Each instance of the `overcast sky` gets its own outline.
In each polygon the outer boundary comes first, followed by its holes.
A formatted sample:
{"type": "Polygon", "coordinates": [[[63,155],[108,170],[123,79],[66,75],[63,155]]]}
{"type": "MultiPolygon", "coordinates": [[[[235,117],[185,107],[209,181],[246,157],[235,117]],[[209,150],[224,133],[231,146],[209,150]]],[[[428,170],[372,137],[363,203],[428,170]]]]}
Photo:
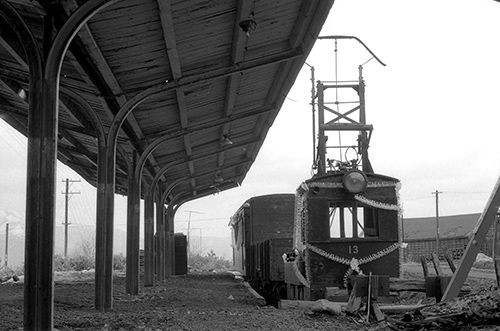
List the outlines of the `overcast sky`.
{"type": "MultiPolygon", "coordinates": [[[[500,3],[490,0],[432,0],[414,1],[392,0],[336,0],[321,35],[354,35],[364,41],[388,66],[384,67],[371,60],[365,67],[367,122],[374,126],[369,156],[376,172],[398,178],[402,181],[401,195],[405,218],[435,215],[434,197],[430,193],[437,189],[443,192],[440,196],[440,215],[481,212],[500,173],[500,155],[498,145],[500,70],[500,3]]],[[[240,187],[188,203],[180,208],[176,218],[176,230],[185,230],[189,210],[199,212],[192,215],[192,228],[203,228],[203,235],[228,236],[228,219],[249,197],[273,193],[293,193],[299,184],[311,175],[312,147],[309,68],[304,67],[283,106],[254,164],[240,187]]],[[[0,162],[1,172],[0,211],[12,211],[24,216],[26,155],[25,138],[9,130],[3,121],[0,125],[0,162]]],[[[95,189],[84,183],[75,183],[72,188],[83,192],[70,200],[72,223],[90,226],[95,224],[95,189]]],[[[339,41],[338,48],[338,79],[357,79],[357,65],[369,59],[369,54],[358,44],[352,41],[339,41]]],[[[306,62],[316,67],[316,79],[334,80],[334,45],[332,41],[318,41],[306,62]]],[[[68,177],[76,179],[77,175],[65,166],[58,166],[57,223],[62,223],[63,211],[62,179],[68,177]]],[[[117,197],[116,225],[122,228],[126,221],[125,198],[117,197]]]]}
{"type": "MultiPolygon", "coordinates": [[[[484,0],[476,1],[452,0],[401,1],[337,0],[320,35],[353,35],[359,37],[388,66],[384,67],[373,61],[365,65],[367,122],[374,126],[370,150],[370,158],[376,172],[399,178],[402,183],[401,195],[405,218],[435,215],[435,201],[431,192],[437,189],[443,192],[440,196],[440,215],[481,212],[500,173],[500,152],[498,146],[500,71],[500,3],[484,0]]],[[[293,192],[302,181],[310,176],[312,160],[312,147],[309,68],[304,66],[268,135],[259,155],[241,187],[189,203],[180,208],[176,220],[185,220],[189,217],[185,210],[201,211],[203,215],[192,215],[192,219],[221,218],[226,219],[209,223],[222,229],[230,215],[250,196],[281,192],[293,192]]],[[[338,41],[338,79],[357,79],[357,66],[371,57],[359,44],[352,41],[338,41]]],[[[316,67],[316,79],[334,80],[334,42],[322,40],[317,42],[306,62],[316,67]]],[[[208,224],[202,220],[195,226],[208,224]]]]}

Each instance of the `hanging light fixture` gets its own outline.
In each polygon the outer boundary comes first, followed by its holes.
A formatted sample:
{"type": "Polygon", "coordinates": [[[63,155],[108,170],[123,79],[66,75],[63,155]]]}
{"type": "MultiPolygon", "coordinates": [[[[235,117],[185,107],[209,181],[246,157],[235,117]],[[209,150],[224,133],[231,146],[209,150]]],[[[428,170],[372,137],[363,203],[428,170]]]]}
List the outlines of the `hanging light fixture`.
{"type": "Polygon", "coordinates": [[[219,184],[221,184],[224,180],[225,179],[221,176],[220,172],[218,172],[215,174],[214,183],[219,184]]]}
{"type": "Polygon", "coordinates": [[[222,139],[220,141],[221,146],[225,146],[232,145],[233,143],[229,137],[229,135],[223,135],[222,139]]]}
{"type": "Polygon", "coordinates": [[[246,34],[247,38],[250,36],[250,32],[255,30],[257,26],[257,23],[254,18],[254,13],[252,12],[249,17],[248,19],[240,21],[239,24],[239,26],[244,33],[246,34]]]}
{"type": "Polygon", "coordinates": [[[17,93],[17,94],[21,99],[26,100],[27,95],[26,91],[22,88],[19,88],[18,92],[17,93]]]}

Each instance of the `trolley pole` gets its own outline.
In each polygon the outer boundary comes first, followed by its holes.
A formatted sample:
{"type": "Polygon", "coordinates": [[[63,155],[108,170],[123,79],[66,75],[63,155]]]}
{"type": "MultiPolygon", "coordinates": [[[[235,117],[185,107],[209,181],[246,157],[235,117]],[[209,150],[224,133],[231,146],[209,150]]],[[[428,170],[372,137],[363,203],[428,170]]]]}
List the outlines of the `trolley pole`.
{"type": "Polygon", "coordinates": [[[81,181],[79,180],[72,180],[68,178],[62,181],[65,182],[65,192],[61,192],[65,195],[65,214],[64,223],[63,223],[65,228],[64,251],[64,255],[65,259],[67,257],[68,245],[68,226],[72,223],[69,223],[68,215],[69,199],[71,195],[76,194],[80,194],[80,192],[71,192],[69,191],[70,183],[79,182],[81,181]]]}
{"type": "Polygon", "coordinates": [[[441,192],[437,190],[436,190],[430,194],[436,195],[435,196],[435,202],[436,222],[436,253],[439,258],[440,250],[440,245],[439,226],[439,194],[444,192],[441,192]]]}
{"type": "Polygon", "coordinates": [[[8,250],[9,232],[9,224],[7,221],[6,226],[6,231],[5,248],[5,253],[4,264],[6,268],[8,264],[8,250]]]}

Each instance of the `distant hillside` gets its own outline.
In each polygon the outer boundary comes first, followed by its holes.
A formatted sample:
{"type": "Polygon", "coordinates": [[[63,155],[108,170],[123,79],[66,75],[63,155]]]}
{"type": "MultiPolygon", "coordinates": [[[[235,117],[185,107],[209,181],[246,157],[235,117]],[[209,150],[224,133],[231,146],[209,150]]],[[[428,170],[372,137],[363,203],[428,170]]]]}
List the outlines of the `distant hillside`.
{"type": "MultiPolygon", "coordinates": [[[[9,265],[13,266],[17,266],[22,264],[24,260],[24,253],[25,235],[24,220],[15,219],[9,216],[9,246],[8,250],[9,260],[9,265]]],[[[70,225],[68,229],[68,255],[78,254],[83,244],[87,242],[95,242],[95,228],[91,226],[70,225]]],[[[126,250],[126,232],[115,227],[113,245],[115,254],[125,254],[126,250]]],[[[58,225],[55,229],[55,233],[54,244],[55,254],[64,254],[64,226],[58,225]]],[[[5,243],[5,223],[0,226],[0,258],[3,262],[4,257],[5,243]]],[[[0,223],[2,219],[2,215],[0,213],[0,223]]]]}
{"type": "MultiPolygon", "coordinates": [[[[479,212],[474,214],[455,215],[445,216],[440,216],[439,219],[440,237],[442,238],[460,236],[467,236],[471,233],[481,214],[479,212]]],[[[436,234],[436,221],[435,217],[426,217],[422,218],[410,218],[404,219],[404,229],[405,239],[413,239],[434,238],[436,234]]]]}
{"type": "Polygon", "coordinates": [[[200,246],[200,236],[196,233],[192,233],[191,242],[191,252],[195,254],[205,255],[212,250],[218,257],[222,257],[228,260],[232,260],[232,256],[231,241],[230,237],[217,237],[203,236],[201,239],[201,249],[200,246]]]}
{"type": "MultiPolygon", "coordinates": [[[[24,260],[25,229],[23,216],[9,211],[0,211],[0,260],[4,261],[5,239],[5,234],[6,230],[5,223],[9,222],[9,266],[18,266],[22,264],[24,260]]],[[[232,259],[231,244],[230,237],[216,237],[202,236],[200,249],[200,238],[198,232],[192,232],[192,252],[205,255],[212,250],[220,257],[230,260],[232,259]]],[[[68,254],[73,255],[77,254],[82,250],[82,245],[95,242],[95,227],[91,225],[81,225],[73,224],[68,227],[68,254]]],[[[126,233],[125,231],[115,227],[114,232],[113,248],[115,254],[126,254],[126,233]]],[[[56,254],[64,254],[64,226],[57,224],[55,228],[54,248],[56,254]]],[[[141,248],[143,244],[143,238],[141,238],[141,248]]]]}

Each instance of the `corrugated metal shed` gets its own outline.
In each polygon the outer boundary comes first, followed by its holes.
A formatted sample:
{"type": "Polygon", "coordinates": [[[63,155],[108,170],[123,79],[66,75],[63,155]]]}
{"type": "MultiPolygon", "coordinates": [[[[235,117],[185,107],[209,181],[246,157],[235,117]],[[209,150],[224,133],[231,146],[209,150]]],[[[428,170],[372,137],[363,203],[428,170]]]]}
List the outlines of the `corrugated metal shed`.
{"type": "MultiPolygon", "coordinates": [[[[93,17],[80,31],[73,41],[62,67],[60,96],[58,157],[92,184],[96,183],[97,148],[94,130],[81,113],[81,104],[64,91],[72,91],[86,100],[103,123],[106,131],[122,106],[143,90],[160,85],[164,86],[162,92],[140,104],[126,119],[119,136],[116,187],[117,192],[127,193],[127,163],[131,160],[134,149],[140,154],[157,138],[165,136],[171,137],[156,148],[146,164],[144,181],[149,182],[163,166],[171,165],[163,177],[167,184],[182,178],[182,183],[175,187],[173,194],[185,193],[194,197],[208,189],[227,189],[240,184],[256,157],[262,143],[317,36],[327,16],[333,1],[268,0],[236,1],[208,0],[126,0],[115,3],[93,17]],[[239,23],[246,20],[257,23],[245,33],[239,23]]],[[[22,133],[26,133],[28,104],[21,89],[28,93],[28,67],[20,46],[6,24],[0,20],[0,109],[1,117],[22,133]]],[[[52,17],[54,24],[51,34],[56,35],[59,28],[84,0],[44,1],[15,0],[11,2],[22,15],[42,46],[44,20],[52,17]]]]}

